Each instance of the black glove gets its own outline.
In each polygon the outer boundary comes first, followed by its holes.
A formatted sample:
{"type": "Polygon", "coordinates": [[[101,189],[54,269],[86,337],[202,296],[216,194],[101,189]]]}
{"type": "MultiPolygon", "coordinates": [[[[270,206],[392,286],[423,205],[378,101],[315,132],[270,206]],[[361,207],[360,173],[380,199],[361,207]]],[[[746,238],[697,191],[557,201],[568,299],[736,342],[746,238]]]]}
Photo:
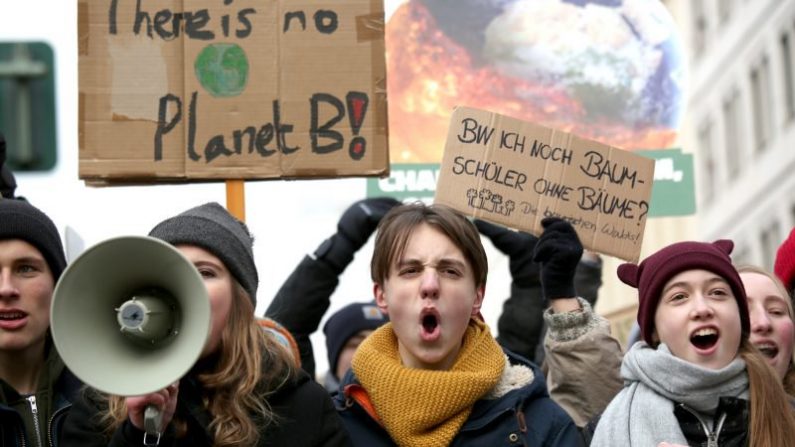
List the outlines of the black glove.
{"type": "Polygon", "coordinates": [[[541,263],[541,280],[544,296],[547,300],[575,297],[576,293],[573,282],[577,265],[583,253],[583,248],[575,230],[567,221],[557,218],[546,218],[541,221],[544,230],[536,245],[533,260],[541,263]]]}
{"type": "Polygon", "coordinates": [[[337,232],[321,244],[314,253],[316,259],[323,259],[340,274],[353,259],[354,255],[367,241],[376,228],[381,219],[389,210],[401,202],[391,198],[372,198],[358,201],[351,205],[342,215],[337,226],[337,232]]]}
{"type": "Polygon", "coordinates": [[[539,280],[539,265],[533,261],[533,252],[538,239],[534,236],[527,233],[510,230],[502,226],[477,219],[474,222],[480,233],[488,237],[496,248],[509,257],[509,267],[513,281],[517,286],[525,288],[537,284],[539,280]]]}
{"type": "Polygon", "coordinates": [[[351,205],[343,214],[338,223],[338,233],[346,237],[351,244],[354,250],[358,250],[366,243],[370,236],[376,229],[382,217],[391,209],[395,206],[401,203],[393,198],[381,197],[383,198],[373,198],[361,200],[351,205]]]}

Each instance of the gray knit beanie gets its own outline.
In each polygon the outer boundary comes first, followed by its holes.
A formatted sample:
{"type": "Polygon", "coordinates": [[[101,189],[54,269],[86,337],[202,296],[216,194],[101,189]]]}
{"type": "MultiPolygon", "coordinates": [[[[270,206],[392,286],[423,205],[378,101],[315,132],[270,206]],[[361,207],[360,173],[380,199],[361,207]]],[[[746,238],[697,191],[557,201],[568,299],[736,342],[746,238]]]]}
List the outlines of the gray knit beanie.
{"type": "Polygon", "coordinates": [[[15,239],[23,240],[37,248],[45,259],[53,275],[53,279],[57,282],[66,265],[66,260],[63,247],[58,230],[50,218],[38,209],[24,200],[0,198],[0,240],[15,239]]]}
{"type": "Polygon", "coordinates": [[[157,225],[150,231],[149,236],[161,239],[173,245],[186,244],[201,247],[219,258],[225,265],[233,276],[248,293],[255,307],[258,282],[258,275],[253,256],[253,238],[245,224],[234,217],[223,207],[217,203],[211,202],[188,210],[174,217],[165,220],[157,225]]]}

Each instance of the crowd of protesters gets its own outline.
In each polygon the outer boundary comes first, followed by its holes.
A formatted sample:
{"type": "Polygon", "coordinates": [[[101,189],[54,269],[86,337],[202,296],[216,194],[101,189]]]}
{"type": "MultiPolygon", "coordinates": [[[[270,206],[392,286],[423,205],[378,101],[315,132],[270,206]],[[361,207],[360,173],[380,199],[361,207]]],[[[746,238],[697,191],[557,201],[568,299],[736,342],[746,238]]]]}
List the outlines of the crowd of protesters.
{"type": "Polygon", "coordinates": [[[259,280],[250,229],[215,202],[195,206],[156,225],[148,235],[175,246],[196,268],[208,292],[211,310],[210,331],[200,357],[184,376],[161,390],[142,396],[115,396],[81,383],[59,356],[50,329],[50,307],[56,286],[67,265],[59,232],[44,210],[15,195],[14,177],[4,170],[0,203],[0,446],[148,446],[323,446],[327,445],[474,446],[510,445],[581,446],[780,446],[795,445],[795,398],[793,292],[795,281],[795,229],[778,249],[774,272],[732,262],[733,241],[682,241],[664,247],[637,264],[625,263],[615,272],[603,272],[600,255],[585,251],[573,227],[563,219],[547,218],[538,237],[479,220],[472,221],[450,207],[377,198],[356,201],[340,216],[337,231],[301,260],[270,303],[262,319],[254,315],[259,280]],[[594,307],[603,275],[615,275],[638,292],[638,339],[624,351],[594,307]],[[324,326],[329,371],[318,374],[309,336],[319,330],[342,274],[372,235],[371,284],[363,284],[361,298],[329,316],[324,326]],[[483,240],[488,240],[508,258],[512,284],[494,333],[481,316],[489,271],[483,240]],[[144,409],[154,405],[163,415],[156,439],[144,429],[144,409]]]}

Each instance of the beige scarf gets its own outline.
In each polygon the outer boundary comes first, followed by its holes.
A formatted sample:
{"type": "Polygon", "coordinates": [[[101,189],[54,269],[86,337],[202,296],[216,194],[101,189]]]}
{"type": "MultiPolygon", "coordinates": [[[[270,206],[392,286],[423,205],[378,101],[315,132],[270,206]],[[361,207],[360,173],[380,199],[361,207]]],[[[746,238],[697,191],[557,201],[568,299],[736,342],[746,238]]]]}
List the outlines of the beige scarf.
{"type": "Polygon", "coordinates": [[[444,446],[449,445],[471,413],[474,403],[486,395],[500,380],[505,364],[504,354],[484,323],[472,319],[466,331],[462,346],[454,365],[447,371],[424,370],[404,367],[399,356],[397,339],[390,323],[379,328],[359,346],[352,360],[352,369],[367,392],[382,423],[394,441],[400,446],[444,446]]]}

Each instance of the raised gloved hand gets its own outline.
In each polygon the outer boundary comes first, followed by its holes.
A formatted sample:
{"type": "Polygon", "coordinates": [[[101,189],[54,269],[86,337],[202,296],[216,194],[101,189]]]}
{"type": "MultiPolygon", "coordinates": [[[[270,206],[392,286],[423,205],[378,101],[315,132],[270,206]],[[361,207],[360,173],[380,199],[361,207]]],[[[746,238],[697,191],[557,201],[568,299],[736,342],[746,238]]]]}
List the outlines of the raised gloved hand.
{"type": "Polygon", "coordinates": [[[574,278],[577,265],[583,253],[583,247],[572,225],[561,218],[544,218],[541,223],[544,230],[536,245],[533,257],[534,261],[541,263],[541,280],[544,297],[549,300],[575,297],[574,278]]]}
{"type": "Polygon", "coordinates": [[[534,236],[523,232],[513,231],[502,226],[493,224],[476,218],[474,222],[480,233],[488,237],[497,249],[509,256],[509,267],[513,282],[520,287],[529,287],[539,282],[539,265],[533,261],[533,252],[538,239],[534,236]]]}
{"type": "Polygon", "coordinates": [[[338,222],[336,233],[324,241],[317,249],[314,254],[315,258],[324,260],[340,274],[353,259],[355,254],[367,241],[377,227],[381,219],[389,210],[400,203],[397,199],[382,197],[384,198],[371,198],[358,201],[352,204],[343,214],[338,222]]]}
{"type": "Polygon", "coordinates": [[[360,249],[367,241],[376,228],[382,217],[391,209],[395,206],[401,203],[394,198],[382,197],[380,198],[371,198],[358,201],[351,205],[343,214],[338,223],[338,232],[346,238],[351,244],[355,251],[360,249]]]}

